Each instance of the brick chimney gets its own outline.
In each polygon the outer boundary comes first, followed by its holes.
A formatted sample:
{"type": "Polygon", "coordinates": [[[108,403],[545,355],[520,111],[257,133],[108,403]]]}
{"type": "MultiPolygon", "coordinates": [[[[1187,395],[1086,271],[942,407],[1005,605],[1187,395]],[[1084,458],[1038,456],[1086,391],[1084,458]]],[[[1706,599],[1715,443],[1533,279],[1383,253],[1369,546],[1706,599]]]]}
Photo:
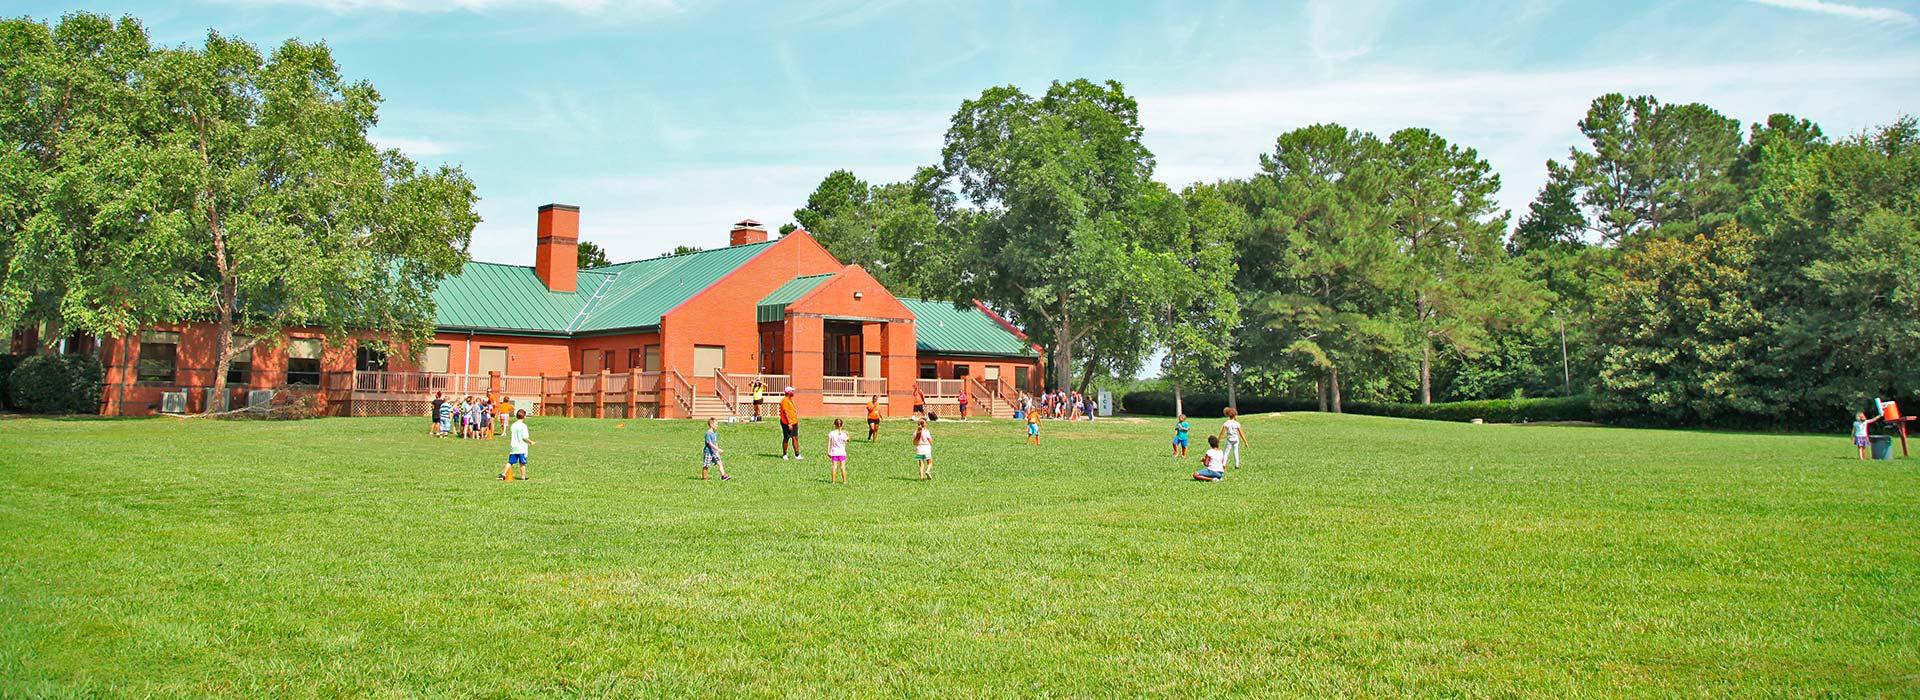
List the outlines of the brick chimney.
{"type": "Polygon", "coordinates": [[[737,246],[768,241],[768,231],[759,221],[749,218],[734,224],[730,232],[730,246],[737,246]]]}
{"type": "Polygon", "coordinates": [[[537,275],[550,290],[558,292],[575,292],[577,287],[577,252],[579,217],[579,206],[547,203],[538,209],[535,271],[537,275]]]}

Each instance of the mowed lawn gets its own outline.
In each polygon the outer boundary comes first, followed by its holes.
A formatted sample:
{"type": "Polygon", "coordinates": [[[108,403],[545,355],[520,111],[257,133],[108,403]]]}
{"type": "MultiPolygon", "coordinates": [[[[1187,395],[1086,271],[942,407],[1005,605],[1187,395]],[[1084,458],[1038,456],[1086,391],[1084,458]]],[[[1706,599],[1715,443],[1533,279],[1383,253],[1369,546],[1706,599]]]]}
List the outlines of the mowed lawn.
{"type": "Polygon", "coordinates": [[[1170,419],[1046,425],[1044,446],[1028,447],[1014,422],[936,423],[937,480],[915,482],[906,422],[888,422],[879,445],[854,444],[851,486],[827,484],[823,421],[806,422],[807,461],[780,462],[773,424],[722,427],[735,482],[697,481],[699,423],[535,418],[532,481],[495,481],[507,444],[429,439],[425,419],[330,419],[301,422],[0,420],[0,696],[938,696],[1775,696],[1920,694],[1920,460],[1856,462],[1848,438],[1436,423],[1349,416],[1282,414],[1248,418],[1248,463],[1221,484],[1194,483],[1167,455],[1170,419]]]}

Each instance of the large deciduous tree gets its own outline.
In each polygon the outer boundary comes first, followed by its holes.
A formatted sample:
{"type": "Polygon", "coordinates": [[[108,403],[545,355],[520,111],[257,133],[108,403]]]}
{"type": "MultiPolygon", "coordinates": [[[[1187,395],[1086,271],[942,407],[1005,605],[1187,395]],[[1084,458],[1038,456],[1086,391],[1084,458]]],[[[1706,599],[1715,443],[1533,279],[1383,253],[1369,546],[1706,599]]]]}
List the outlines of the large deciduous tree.
{"type": "MultiPolygon", "coordinates": [[[[935,206],[964,238],[955,242],[960,259],[957,290],[1003,309],[1050,350],[1055,386],[1072,386],[1077,344],[1095,333],[1143,334],[1133,323],[1161,307],[1166,256],[1146,244],[1162,236],[1140,229],[1142,198],[1148,196],[1155,160],[1141,141],[1138,106],[1118,82],[1056,82],[1038,99],[1010,86],[992,88],[963,103],[947,131],[941,173],[944,183],[964,196],[972,208],[935,206]]],[[[1146,343],[1101,343],[1117,353],[1145,353],[1146,343]]]]}
{"type": "Polygon", "coordinates": [[[804,208],[795,211],[795,219],[842,262],[861,265],[891,290],[900,295],[953,300],[958,253],[953,244],[956,231],[937,214],[930,185],[937,182],[937,175],[924,171],[910,182],[870,185],[855,178],[850,171],[839,170],[826,177],[804,208]]]}
{"type": "Polygon", "coordinates": [[[0,329],[38,328],[42,343],[51,348],[67,328],[105,336],[167,319],[195,300],[191,284],[168,274],[185,241],[156,232],[154,221],[170,216],[166,157],[154,147],[169,128],[146,75],[154,56],[146,31],[135,20],[75,13],[53,26],[27,19],[0,19],[0,23],[0,122],[0,236],[0,329]]]}
{"type": "Polygon", "coordinates": [[[1645,240],[1625,253],[1620,279],[1609,288],[1600,317],[1599,335],[1607,347],[1601,376],[1605,399],[1615,409],[1679,423],[1710,421],[1720,417],[1765,415],[1772,411],[1760,391],[1765,343],[1765,322],[1751,295],[1751,274],[1760,242],[1751,231],[1734,223],[1684,238],[1662,237],[1645,240]]]}
{"type": "Polygon", "coordinates": [[[288,41],[267,57],[243,41],[212,33],[200,47],[154,48],[137,22],[75,13],[52,28],[29,20],[0,21],[0,46],[12,60],[0,62],[0,129],[9,144],[0,158],[0,324],[74,327],[98,335],[127,335],[150,324],[207,321],[217,325],[213,387],[223,396],[229,361],[289,326],[318,326],[336,338],[364,332],[376,343],[400,341],[415,348],[432,334],[432,292],[441,278],[460,269],[475,222],[473,185],[457,168],[423,169],[397,151],[378,149],[366,136],[376,120],[379,95],[369,84],[344,79],[325,45],[288,41]]]}
{"type": "Polygon", "coordinates": [[[370,84],[345,80],[326,46],[290,40],[265,57],[248,43],[212,33],[201,47],[158,52],[149,76],[168,129],[157,144],[175,206],[153,226],[157,235],[185,240],[189,254],[178,270],[197,287],[196,303],[175,310],[181,318],[208,318],[217,325],[213,388],[223,396],[228,363],[260,339],[291,325],[321,326],[334,337],[361,331],[378,331],[375,341],[398,340],[413,348],[431,337],[434,318],[431,293],[439,280],[460,270],[477,216],[473,184],[456,168],[424,169],[395,150],[380,150],[368,138],[381,98],[370,84]]]}

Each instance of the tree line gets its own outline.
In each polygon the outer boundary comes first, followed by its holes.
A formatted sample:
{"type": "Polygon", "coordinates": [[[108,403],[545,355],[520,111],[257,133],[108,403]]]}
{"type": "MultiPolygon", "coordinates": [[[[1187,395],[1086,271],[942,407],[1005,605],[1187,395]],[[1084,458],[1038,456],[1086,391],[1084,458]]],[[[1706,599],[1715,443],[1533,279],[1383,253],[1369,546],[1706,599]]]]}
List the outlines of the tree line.
{"type": "Polygon", "coordinates": [[[334,337],[372,330],[371,342],[423,341],[433,334],[432,293],[440,279],[460,271],[476,222],[474,185],[458,167],[423,168],[397,150],[381,148],[367,137],[382,98],[369,83],[344,78],[325,44],[289,40],[270,52],[212,31],[200,46],[156,47],[139,21],[75,12],[52,24],[23,18],[0,22],[0,232],[0,329],[34,328],[49,345],[70,331],[117,338],[160,324],[206,321],[218,326],[214,389],[223,390],[230,362],[291,326],[321,327],[334,337]]]}
{"type": "Polygon", "coordinates": [[[1010,86],[988,88],[955,112],[937,161],[901,183],[868,184],[844,169],[827,175],[794,218],[839,258],[863,265],[897,293],[958,300],[981,298],[1046,347],[1051,385],[1083,388],[1096,377],[1133,377],[1155,355],[1171,388],[1311,399],[1324,410],[1340,411],[1346,400],[1421,402],[1589,394],[1603,411],[1673,424],[1799,424],[1827,421],[1874,396],[1920,395],[1920,136],[1912,117],[1836,141],[1810,121],[1781,113],[1749,126],[1701,104],[1667,104],[1649,96],[1602,95],[1578,123],[1584,142],[1545,164],[1547,183],[1517,220],[1497,205],[1501,179],[1475,149],[1418,126],[1382,136],[1337,124],[1317,124],[1281,133],[1245,176],[1173,190],[1154,178],[1155,157],[1143,144],[1137,104],[1118,82],[1056,81],[1037,97],[1010,86]]]}

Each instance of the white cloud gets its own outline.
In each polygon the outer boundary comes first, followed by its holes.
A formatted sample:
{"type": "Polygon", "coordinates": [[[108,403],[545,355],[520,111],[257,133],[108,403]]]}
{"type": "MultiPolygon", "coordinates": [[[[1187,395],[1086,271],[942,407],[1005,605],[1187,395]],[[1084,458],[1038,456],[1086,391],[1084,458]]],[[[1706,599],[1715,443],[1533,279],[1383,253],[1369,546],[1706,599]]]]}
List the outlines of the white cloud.
{"type": "Polygon", "coordinates": [[[661,14],[678,12],[682,9],[676,0],[223,0],[230,4],[253,5],[297,5],[317,8],[339,13],[368,10],[412,12],[440,12],[463,11],[479,12],[516,9],[555,9],[585,14],[612,13],[639,14],[661,14]]]}
{"type": "Polygon", "coordinates": [[[1307,43],[1314,56],[1323,66],[1331,67],[1370,53],[1391,14],[1391,0],[1311,0],[1305,8],[1307,23],[1307,43]]]}
{"type": "Polygon", "coordinates": [[[1914,15],[1892,8],[1851,5],[1827,0],[1748,0],[1753,3],[1775,7],[1892,24],[1913,25],[1920,22],[1914,15]]]}
{"type": "Polygon", "coordinates": [[[372,139],[380,148],[398,149],[411,158],[415,158],[447,155],[459,150],[454,144],[429,138],[394,137],[375,135],[372,139]]]}

